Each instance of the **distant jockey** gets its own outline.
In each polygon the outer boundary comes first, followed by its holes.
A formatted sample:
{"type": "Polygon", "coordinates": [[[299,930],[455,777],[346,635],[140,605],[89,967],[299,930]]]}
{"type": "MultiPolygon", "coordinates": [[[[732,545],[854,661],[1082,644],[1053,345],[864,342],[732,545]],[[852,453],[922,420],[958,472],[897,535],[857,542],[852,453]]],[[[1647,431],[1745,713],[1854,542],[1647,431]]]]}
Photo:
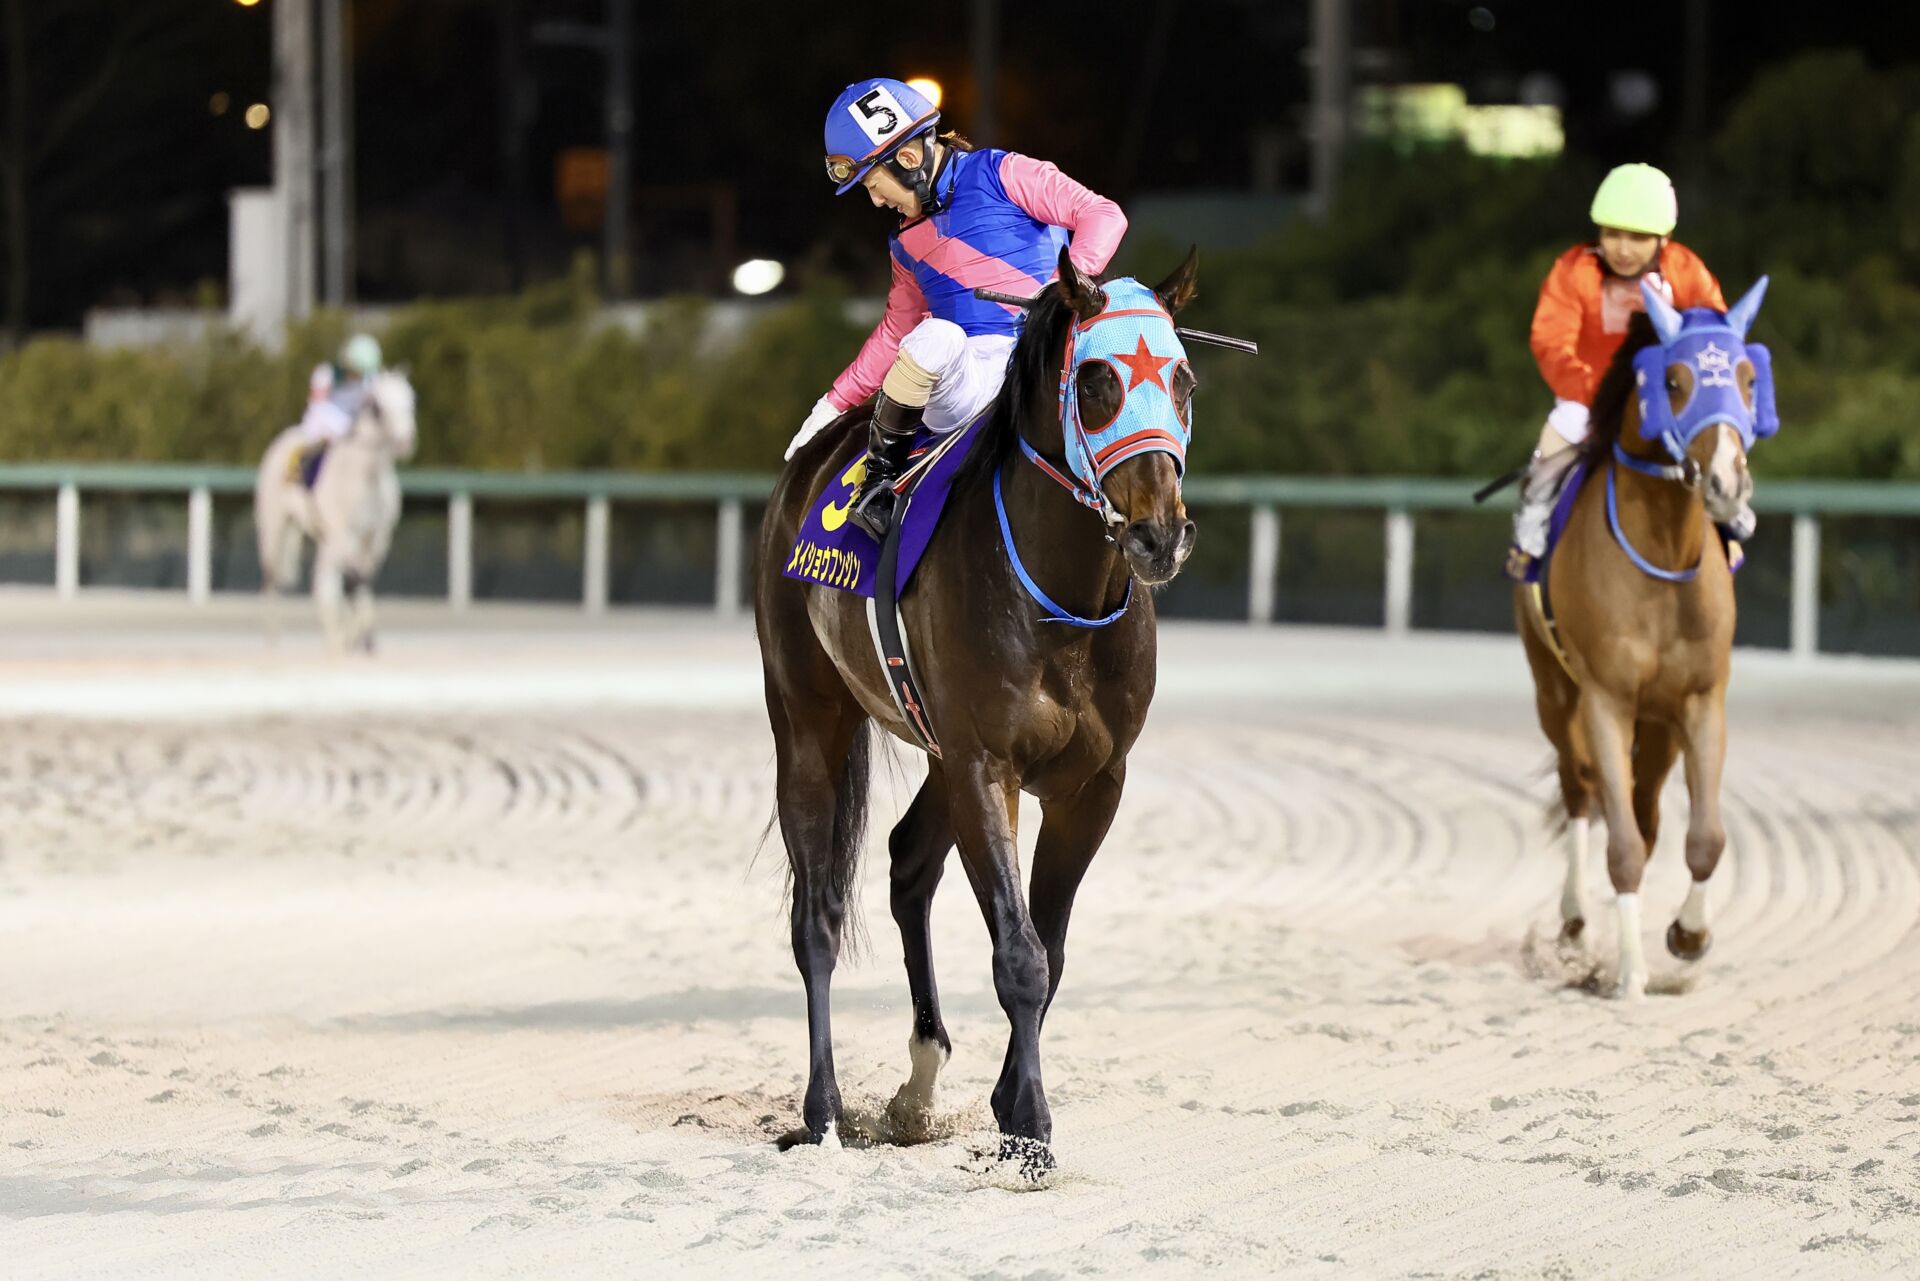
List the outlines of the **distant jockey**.
{"type": "Polygon", "coordinates": [[[1029,297],[1054,278],[1060,249],[1069,243],[1072,262],[1092,277],[1106,268],[1128,225],[1118,205],[1066,177],[1053,164],[1003,150],[977,149],[956,134],[937,135],[940,114],[932,102],[902,81],[880,78],[853,83],[837,97],[825,122],[826,170],[839,195],[863,186],[875,206],[894,210],[902,221],[890,235],[892,278],[884,316],[854,360],[816,404],[786,450],[788,459],[833,420],[879,391],[870,422],[866,478],[851,515],[868,532],[881,539],[892,520],[893,492],[918,427],[947,433],[973,420],[998,394],[1022,318],[1018,309],[974,298],[978,287],[1029,297]]]}
{"type": "Polygon", "coordinates": [[[296,457],[303,484],[310,488],[316,479],[328,444],[347,435],[371,392],[373,378],[382,370],[383,357],[379,342],[369,334],[355,334],[342,345],[338,361],[317,365],[309,378],[309,402],[300,422],[302,446],[296,457]]]}
{"type": "MultiPolygon", "coordinates": [[[[1632,314],[1644,310],[1638,287],[1643,277],[1653,282],[1677,308],[1706,307],[1727,309],[1719,284],[1696,254],[1670,237],[1677,221],[1677,197],[1667,174],[1647,164],[1626,164],[1612,170],[1599,186],[1589,213],[1598,230],[1597,240],[1572,247],[1557,259],[1542,286],[1532,322],[1530,344],[1541,373],[1555,398],[1523,482],[1507,573],[1522,581],[1535,559],[1544,555],[1551,513],[1560,485],[1577,453],[1572,448],[1586,438],[1593,395],[1625,338],[1632,314]]],[[[1750,527],[1726,531],[1735,539],[1750,536],[1750,527]]]]}

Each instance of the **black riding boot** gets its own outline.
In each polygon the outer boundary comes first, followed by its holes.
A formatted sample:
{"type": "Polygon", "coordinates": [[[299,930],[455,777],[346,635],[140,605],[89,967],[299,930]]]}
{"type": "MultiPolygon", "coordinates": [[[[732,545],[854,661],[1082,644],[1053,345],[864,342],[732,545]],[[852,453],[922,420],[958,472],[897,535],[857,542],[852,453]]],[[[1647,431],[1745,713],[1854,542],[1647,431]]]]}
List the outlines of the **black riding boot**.
{"type": "Polygon", "coordinates": [[[924,412],[923,406],[904,406],[892,401],[883,392],[878,395],[870,422],[870,440],[866,463],[866,477],[850,514],[851,519],[878,541],[883,543],[891,525],[897,498],[892,487],[905,468],[908,456],[924,412]]]}

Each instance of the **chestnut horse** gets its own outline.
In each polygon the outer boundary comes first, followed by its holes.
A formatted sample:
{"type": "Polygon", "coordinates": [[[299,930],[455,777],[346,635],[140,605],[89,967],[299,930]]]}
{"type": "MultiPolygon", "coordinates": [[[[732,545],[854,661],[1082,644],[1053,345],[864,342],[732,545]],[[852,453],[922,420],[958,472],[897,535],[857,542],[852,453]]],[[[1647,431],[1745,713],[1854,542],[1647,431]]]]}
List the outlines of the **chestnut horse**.
{"type": "Polygon", "coordinates": [[[1643,996],[1649,977],[1640,936],[1640,885],[1658,832],[1661,787],[1682,752],[1692,807],[1684,852],[1693,884],[1665,942],[1680,960],[1698,960],[1710,946],[1704,892],[1726,844],[1719,799],[1725,744],[1725,699],[1736,613],[1731,570],[1716,526],[1733,522],[1753,494],[1745,449],[1777,428],[1769,358],[1764,347],[1744,341],[1767,283],[1763,279],[1726,314],[1699,308],[1678,314],[1661,295],[1642,285],[1648,315],[1638,316],[1596,396],[1585,456],[1586,478],[1549,565],[1547,584],[1559,645],[1541,617],[1537,589],[1518,588],[1514,609],[1535,683],[1538,720],[1557,753],[1561,797],[1569,823],[1562,903],[1563,939],[1576,940],[1584,930],[1583,863],[1595,793],[1608,828],[1608,869],[1618,908],[1619,995],[1643,996]]]}
{"type": "MultiPolygon", "coordinates": [[[[1132,280],[1097,286],[1061,252],[1057,279],[1033,299],[1002,391],[954,483],[944,516],[900,604],[905,632],[941,752],[890,839],[892,912],[902,934],[912,1006],[909,1079],[890,1103],[889,1118],[903,1135],[925,1132],[938,1073],[952,1053],[936,988],[929,936],[930,904],[955,841],[992,939],[994,984],[1012,1032],[991,1102],[1007,1157],[1032,1178],[1051,1166],[1052,1121],[1042,1082],[1038,1037],[1063,973],[1068,922],[1076,890],[1110,826],[1123,791],[1128,753],[1143,725],[1155,687],[1156,627],[1151,588],[1173,579],[1196,537],[1180,493],[1193,381],[1173,332],[1170,318],[1194,296],[1195,257],[1150,293],[1132,280]],[[1148,329],[1160,376],[1125,386],[1107,358],[1077,362],[1070,385],[1060,375],[1088,327],[1121,312],[1148,329]],[[1086,484],[1070,480],[1083,423],[1111,423],[1123,412],[1151,416],[1146,433],[1172,442],[1106,465],[1086,484]],[[1027,894],[1022,889],[1015,828],[1022,789],[1040,798],[1042,815],[1027,894]],[[1077,392],[1080,412],[1063,416],[1068,391],[1077,392]],[[1129,301],[1107,308],[1124,284],[1129,301]]],[[[795,456],[778,482],[761,529],[754,572],[756,621],[776,751],[777,818],[792,870],[791,947],[806,989],[810,1047],[802,1126],[781,1144],[835,1142],[842,1106],[834,1069],[829,990],[855,885],[867,806],[870,721],[918,748],[875,655],[865,599],[781,576],[801,523],[828,485],[845,475],[865,445],[864,411],[854,410],[795,456]]]]}

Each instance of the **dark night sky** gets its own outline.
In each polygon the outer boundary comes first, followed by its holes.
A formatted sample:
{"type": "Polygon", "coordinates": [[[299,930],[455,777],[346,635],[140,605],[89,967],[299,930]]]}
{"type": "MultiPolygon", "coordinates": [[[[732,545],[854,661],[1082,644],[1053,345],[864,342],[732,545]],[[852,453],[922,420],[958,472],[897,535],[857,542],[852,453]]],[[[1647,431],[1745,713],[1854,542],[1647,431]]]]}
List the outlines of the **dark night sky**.
{"type": "MultiPolygon", "coordinates": [[[[640,290],[714,285],[706,197],[717,189],[738,201],[736,257],[770,254],[871,284],[884,269],[881,216],[854,196],[834,201],[819,170],[819,121],[835,91],[864,74],[933,75],[947,85],[947,120],[967,132],[974,112],[967,2],[875,8],[774,0],[636,4],[636,223],[640,290]]],[[[94,67],[114,23],[149,23],[83,128],[43,168],[36,191],[34,315],[39,323],[73,324],[88,303],[183,300],[198,281],[225,277],[225,190],[268,179],[269,137],[240,123],[242,104],[267,96],[271,0],[250,10],[219,0],[23,0],[41,21],[31,44],[35,110],[94,67]],[[209,113],[208,97],[224,89],[236,103],[223,117],[209,113]]],[[[599,20],[602,0],[354,0],[361,292],[372,298],[506,286],[505,200],[518,196],[530,275],[553,275],[590,236],[568,238],[555,212],[552,165],[560,148],[600,141],[602,64],[597,53],[523,41],[516,47],[530,87],[524,186],[509,193],[502,149],[503,15],[520,10],[519,32],[544,19],[599,20]]],[[[1121,199],[1149,190],[1247,187],[1255,135],[1280,137],[1290,183],[1301,180],[1308,0],[1114,0],[1038,5],[1001,2],[1000,126],[990,142],[1053,159],[1078,178],[1121,199]]],[[[1682,49],[1678,3],[1626,0],[1605,9],[1540,0],[1485,0],[1493,29],[1475,29],[1467,0],[1357,0],[1355,46],[1375,53],[1362,79],[1461,81],[1477,101],[1510,101],[1527,74],[1548,72],[1564,86],[1569,143],[1605,161],[1675,158],[1682,49]],[[1661,88],[1658,108],[1638,121],[1619,120],[1608,105],[1608,75],[1624,68],[1647,71],[1661,88]]],[[[1735,96],[1759,66],[1810,47],[1859,46],[1877,63],[1913,58],[1920,49],[1920,6],[1794,6],[1712,1],[1708,101],[1735,96]]]]}

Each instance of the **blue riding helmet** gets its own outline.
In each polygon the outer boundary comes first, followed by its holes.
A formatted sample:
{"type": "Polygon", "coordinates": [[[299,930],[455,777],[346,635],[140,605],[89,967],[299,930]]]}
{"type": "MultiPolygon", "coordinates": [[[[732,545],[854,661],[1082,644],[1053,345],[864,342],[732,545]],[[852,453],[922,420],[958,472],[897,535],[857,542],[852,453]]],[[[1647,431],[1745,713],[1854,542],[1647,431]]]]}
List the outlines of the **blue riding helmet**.
{"type": "Polygon", "coordinates": [[[824,133],[827,172],[839,195],[852,190],[875,164],[889,159],[900,146],[912,139],[932,132],[940,119],[938,108],[926,97],[902,81],[889,78],[869,78],[848,86],[835,100],[826,117],[824,133]]]}
{"type": "Polygon", "coordinates": [[[1749,450],[1757,439],[1772,436],[1779,428],[1770,354],[1766,346],[1745,341],[1766,291],[1768,279],[1763,277],[1723,315],[1709,308],[1690,308],[1682,314],[1645,280],[1641,286],[1643,302],[1660,341],[1634,355],[1643,440],[1660,443],[1675,462],[1682,462],[1692,441],[1709,428],[1720,423],[1732,426],[1749,450]],[[1676,412],[1664,390],[1668,366],[1685,363],[1693,372],[1693,386],[1688,401],[1676,412]],[[1752,363],[1755,379],[1751,406],[1741,395],[1737,373],[1742,360],[1752,363]]]}

